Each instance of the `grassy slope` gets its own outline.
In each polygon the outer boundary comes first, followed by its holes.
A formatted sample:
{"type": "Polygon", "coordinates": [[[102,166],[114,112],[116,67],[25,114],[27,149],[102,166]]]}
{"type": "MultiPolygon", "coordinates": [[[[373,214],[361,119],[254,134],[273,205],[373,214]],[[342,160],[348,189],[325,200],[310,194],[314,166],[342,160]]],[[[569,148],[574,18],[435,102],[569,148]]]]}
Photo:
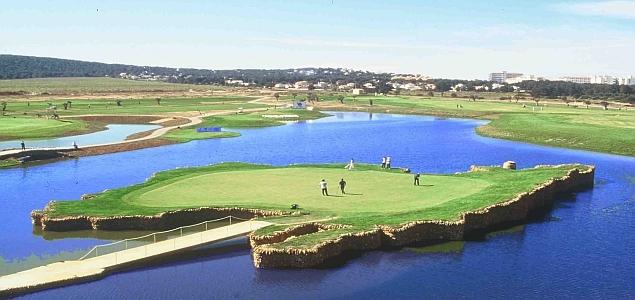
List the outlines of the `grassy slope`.
{"type": "Polygon", "coordinates": [[[100,77],[86,77],[84,78],[48,78],[28,79],[0,80],[0,92],[9,92],[48,93],[52,94],[82,92],[130,92],[153,91],[186,91],[190,89],[212,89],[208,86],[180,84],[174,84],[162,82],[142,81],[137,81],[121,79],[100,77]]]}
{"type": "MultiPolygon", "coordinates": [[[[494,137],[522,141],[539,144],[635,156],[635,110],[619,110],[613,109],[606,111],[596,107],[586,109],[583,105],[577,107],[550,103],[545,107],[543,102],[538,108],[534,103],[524,103],[526,107],[521,103],[494,101],[484,101],[470,102],[465,99],[408,97],[359,97],[355,100],[347,98],[344,105],[334,108],[340,110],[353,110],[357,108],[382,112],[418,114],[428,114],[455,117],[468,117],[494,120],[489,124],[477,129],[478,134],[494,137]],[[372,107],[368,104],[370,99],[375,103],[372,107]],[[457,108],[457,104],[463,107],[457,108]]],[[[332,105],[335,101],[326,96],[323,104],[332,105]]]]}
{"type": "Polygon", "coordinates": [[[205,132],[201,133],[197,132],[195,128],[186,128],[178,130],[173,130],[167,133],[160,138],[162,138],[178,142],[188,142],[194,140],[212,139],[221,138],[227,138],[236,137],[240,136],[240,133],[227,131],[217,132],[205,132]]]}
{"type": "MultiPolygon", "coordinates": [[[[351,225],[350,228],[322,232],[299,237],[278,246],[308,246],[319,240],[328,239],[343,233],[367,230],[377,224],[396,225],[415,220],[452,220],[457,218],[461,212],[477,209],[507,200],[552,178],[562,177],[570,169],[583,166],[568,166],[511,171],[495,167],[486,172],[477,172],[452,175],[422,175],[422,187],[411,186],[412,176],[394,171],[384,171],[375,166],[360,165],[353,171],[345,171],[342,165],[296,166],[277,168],[272,166],[232,163],[189,169],[178,169],[159,173],[143,184],[107,191],[90,200],[56,202],[48,214],[56,217],[74,215],[105,216],[128,215],[149,215],[168,210],[206,206],[215,207],[238,207],[289,210],[290,203],[299,203],[304,213],[308,213],[315,218],[337,217],[329,222],[351,225]],[[349,195],[338,197],[322,197],[317,184],[322,177],[329,181],[331,194],[340,196],[337,190],[337,181],[342,177],[347,180],[349,195]]],[[[279,226],[258,231],[262,234],[285,227],[279,226]]]]}
{"type": "Polygon", "coordinates": [[[25,139],[29,139],[49,137],[56,137],[75,132],[76,134],[90,129],[89,125],[85,122],[78,120],[74,120],[70,121],[66,120],[56,120],[40,118],[18,117],[0,117],[0,140],[25,139]]]}

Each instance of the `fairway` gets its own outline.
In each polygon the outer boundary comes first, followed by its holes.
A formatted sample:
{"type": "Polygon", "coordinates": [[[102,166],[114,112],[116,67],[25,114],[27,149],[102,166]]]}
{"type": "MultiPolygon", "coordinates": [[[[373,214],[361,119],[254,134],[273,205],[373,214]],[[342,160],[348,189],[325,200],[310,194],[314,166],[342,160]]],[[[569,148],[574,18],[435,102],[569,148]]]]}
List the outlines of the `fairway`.
{"type": "Polygon", "coordinates": [[[344,169],[310,168],[287,168],[277,169],[215,173],[191,176],[147,187],[125,196],[124,201],[138,205],[159,207],[204,206],[248,206],[256,203],[260,206],[281,209],[286,209],[294,202],[304,209],[318,212],[337,213],[344,216],[353,213],[395,213],[425,208],[475,193],[491,184],[483,180],[442,176],[422,176],[422,186],[413,186],[412,175],[408,174],[376,171],[349,171],[344,169]],[[321,196],[319,182],[323,177],[329,184],[329,197],[321,196]],[[343,178],[347,181],[347,194],[342,195],[339,190],[338,181],[343,178]]]}

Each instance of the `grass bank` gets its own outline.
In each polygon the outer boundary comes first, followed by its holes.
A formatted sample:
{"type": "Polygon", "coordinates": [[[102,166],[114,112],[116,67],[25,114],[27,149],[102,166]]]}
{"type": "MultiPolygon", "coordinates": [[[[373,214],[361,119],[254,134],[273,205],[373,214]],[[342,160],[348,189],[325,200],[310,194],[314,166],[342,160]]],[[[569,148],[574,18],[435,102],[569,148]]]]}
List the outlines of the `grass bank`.
{"type": "Polygon", "coordinates": [[[602,152],[622,155],[635,156],[635,108],[630,110],[613,108],[605,109],[595,106],[586,107],[583,103],[571,103],[567,105],[554,102],[510,102],[481,100],[474,102],[467,99],[430,97],[385,96],[362,96],[354,98],[347,97],[343,105],[331,97],[324,97],[317,105],[323,109],[351,111],[359,110],[366,111],[412,114],[421,114],[454,117],[474,118],[492,120],[489,124],[477,129],[480,135],[545,145],[602,152]],[[369,105],[372,99],[373,105],[369,105]]]}

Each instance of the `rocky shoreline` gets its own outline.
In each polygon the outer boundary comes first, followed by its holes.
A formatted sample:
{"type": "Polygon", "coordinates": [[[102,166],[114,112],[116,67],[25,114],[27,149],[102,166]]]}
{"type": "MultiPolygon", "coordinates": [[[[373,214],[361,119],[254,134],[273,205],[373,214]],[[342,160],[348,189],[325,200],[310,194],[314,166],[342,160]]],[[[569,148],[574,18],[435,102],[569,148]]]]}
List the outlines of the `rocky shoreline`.
{"type": "Polygon", "coordinates": [[[319,224],[304,224],[265,236],[250,235],[250,240],[253,250],[253,263],[258,268],[301,268],[314,267],[325,263],[330,259],[341,256],[345,251],[352,251],[373,250],[382,248],[399,247],[414,243],[423,242],[462,240],[467,235],[473,232],[486,229],[509,222],[525,220],[530,213],[553,203],[555,194],[565,192],[571,192],[592,187],[594,180],[594,168],[590,167],[587,171],[572,170],[562,178],[552,180],[536,187],[532,191],[520,194],[512,199],[474,211],[463,213],[458,221],[418,221],[405,224],[399,227],[379,226],[367,231],[343,234],[334,239],[326,241],[309,248],[276,248],[271,245],[301,235],[328,229],[327,225],[319,224]]]}
{"type": "Polygon", "coordinates": [[[165,230],[200,223],[206,221],[230,216],[238,218],[247,219],[258,217],[277,216],[288,215],[288,212],[238,208],[218,208],[204,207],[202,208],[187,209],[163,212],[159,214],[151,216],[142,216],[144,215],[130,216],[97,217],[83,216],[61,217],[62,218],[49,217],[46,213],[47,208],[42,211],[33,211],[31,214],[32,223],[36,226],[41,226],[42,230],[51,231],[98,230],[109,230],[113,231],[122,230],[165,230]]]}
{"type": "MultiPolygon", "coordinates": [[[[556,193],[571,192],[592,187],[594,183],[594,167],[590,166],[587,170],[572,169],[564,176],[544,183],[527,192],[519,194],[512,199],[477,210],[463,213],[457,221],[439,221],[431,220],[410,222],[399,226],[378,225],[365,231],[346,233],[308,248],[276,247],[278,243],[300,236],[328,230],[346,229],[349,225],[327,224],[317,222],[301,224],[265,235],[250,234],[249,239],[252,250],[254,266],[260,268],[304,268],[318,266],[349,251],[361,251],[400,247],[416,243],[462,240],[471,233],[487,230],[501,224],[525,220],[532,212],[553,204],[556,193]]],[[[247,219],[259,217],[290,215],[291,212],[240,208],[216,208],[208,207],[170,211],[151,216],[126,216],[104,217],[77,216],[56,218],[47,216],[48,207],[41,211],[33,211],[31,215],[33,224],[47,231],[100,230],[164,230],[229,216],[247,219]]],[[[470,171],[478,172],[479,168],[470,171]]]]}

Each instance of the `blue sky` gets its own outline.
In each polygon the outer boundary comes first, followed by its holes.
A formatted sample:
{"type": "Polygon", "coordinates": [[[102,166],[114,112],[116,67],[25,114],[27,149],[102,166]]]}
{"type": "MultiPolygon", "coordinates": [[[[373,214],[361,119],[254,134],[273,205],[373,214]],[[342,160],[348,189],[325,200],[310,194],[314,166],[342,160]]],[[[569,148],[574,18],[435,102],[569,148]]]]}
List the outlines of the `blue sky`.
{"type": "Polygon", "coordinates": [[[57,57],[114,63],[223,69],[242,68],[280,68],[313,66],[350,68],[377,71],[417,73],[449,78],[486,78],[489,72],[504,70],[550,76],[596,74],[635,75],[635,1],[464,1],[456,0],[434,1],[355,1],[351,0],[229,1],[178,0],[168,1],[68,1],[64,0],[48,1],[26,1],[5,1],[0,8],[0,53],[57,57]]]}

